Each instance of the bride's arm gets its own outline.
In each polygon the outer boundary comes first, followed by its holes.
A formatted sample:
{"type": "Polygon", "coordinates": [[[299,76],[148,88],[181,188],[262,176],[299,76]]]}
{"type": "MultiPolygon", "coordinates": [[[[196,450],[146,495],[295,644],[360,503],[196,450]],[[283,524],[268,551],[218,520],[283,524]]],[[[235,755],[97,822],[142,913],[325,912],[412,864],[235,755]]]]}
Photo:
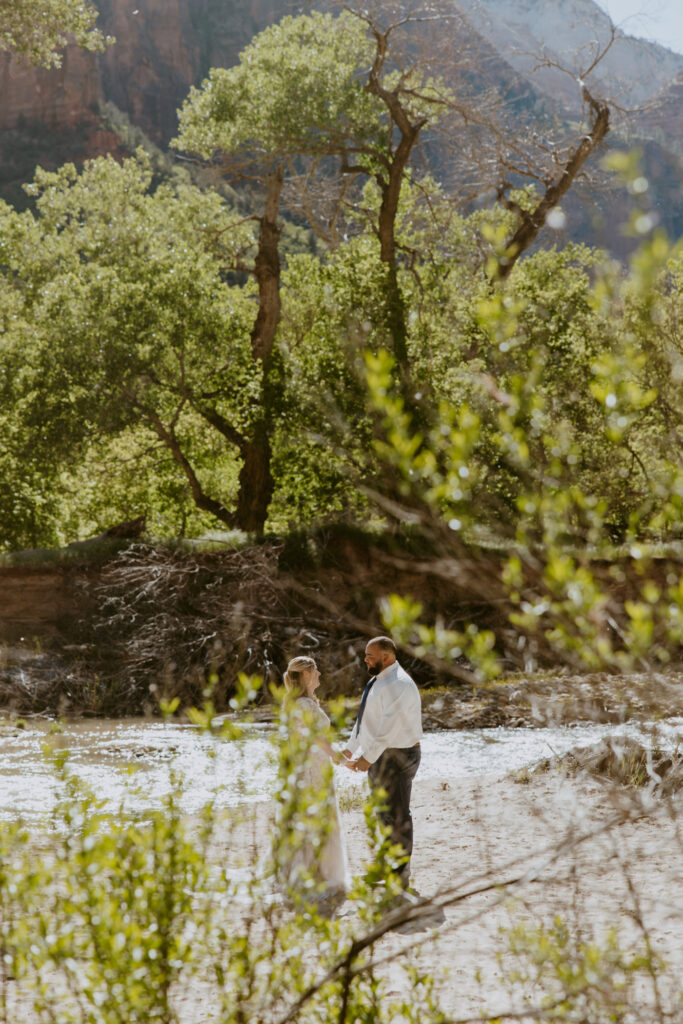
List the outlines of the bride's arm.
{"type": "MultiPolygon", "coordinates": [[[[312,737],[312,742],[320,749],[331,758],[334,764],[344,764],[348,763],[349,754],[346,750],[342,753],[335,749],[327,737],[320,732],[316,732],[312,737]]],[[[309,710],[315,713],[314,718],[315,724],[322,730],[329,730],[330,723],[328,718],[319,707],[311,702],[312,706],[309,710]]]]}
{"type": "Polygon", "coordinates": [[[347,759],[346,755],[341,753],[334,748],[327,738],[318,735],[313,742],[325,751],[335,764],[339,764],[346,763],[347,759]]]}

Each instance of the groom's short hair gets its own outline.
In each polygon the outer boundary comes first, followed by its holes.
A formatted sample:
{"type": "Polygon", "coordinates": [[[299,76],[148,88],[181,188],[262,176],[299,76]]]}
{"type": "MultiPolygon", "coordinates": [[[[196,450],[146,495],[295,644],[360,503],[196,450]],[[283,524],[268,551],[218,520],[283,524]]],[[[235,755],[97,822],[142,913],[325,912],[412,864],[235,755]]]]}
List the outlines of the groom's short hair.
{"type": "Polygon", "coordinates": [[[385,636],[378,636],[368,641],[366,648],[372,646],[376,646],[385,651],[391,651],[395,656],[397,652],[396,646],[392,638],[385,636]]]}

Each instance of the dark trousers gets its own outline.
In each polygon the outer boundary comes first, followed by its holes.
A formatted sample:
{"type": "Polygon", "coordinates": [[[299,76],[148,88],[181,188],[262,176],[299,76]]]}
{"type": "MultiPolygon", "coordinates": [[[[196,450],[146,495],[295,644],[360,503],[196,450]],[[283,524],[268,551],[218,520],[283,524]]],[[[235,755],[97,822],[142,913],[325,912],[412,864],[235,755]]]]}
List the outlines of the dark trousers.
{"type": "Polygon", "coordinates": [[[371,766],[368,771],[369,782],[373,791],[381,788],[385,790],[384,806],[380,814],[381,822],[391,829],[391,841],[402,846],[408,860],[398,869],[399,878],[404,887],[408,886],[410,874],[410,857],[413,846],[413,827],[410,805],[412,782],[420,764],[421,750],[419,744],[409,748],[387,748],[371,766]]]}

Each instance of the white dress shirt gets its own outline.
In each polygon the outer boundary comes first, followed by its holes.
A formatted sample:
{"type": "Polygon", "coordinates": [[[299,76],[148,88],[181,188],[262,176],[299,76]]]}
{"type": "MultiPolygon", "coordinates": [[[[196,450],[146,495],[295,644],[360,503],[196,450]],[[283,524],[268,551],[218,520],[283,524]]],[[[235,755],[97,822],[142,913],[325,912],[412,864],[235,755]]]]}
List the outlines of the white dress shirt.
{"type": "Polygon", "coordinates": [[[422,737],[420,694],[415,683],[397,661],[379,672],[369,692],[359,731],[355,724],[346,747],[356,758],[362,755],[369,763],[374,763],[386,748],[406,748],[414,746],[422,737]]]}

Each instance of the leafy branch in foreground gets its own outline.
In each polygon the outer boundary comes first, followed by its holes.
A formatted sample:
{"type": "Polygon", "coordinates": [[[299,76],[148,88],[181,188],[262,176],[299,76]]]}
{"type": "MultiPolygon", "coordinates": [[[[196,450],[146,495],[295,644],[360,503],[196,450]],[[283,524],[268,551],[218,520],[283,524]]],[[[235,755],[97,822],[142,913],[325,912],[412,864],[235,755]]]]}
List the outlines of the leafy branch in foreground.
{"type": "Polygon", "coordinates": [[[435,574],[457,573],[457,561],[476,558],[476,550],[490,546],[502,553],[502,571],[474,583],[476,596],[507,610],[509,632],[480,632],[475,625],[457,631],[442,624],[420,625],[421,605],[396,596],[384,600],[383,621],[418,657],[431,652],[444,659],[467,658],[481,679],[498,674],[504,646],[512,641],[525,648],[530,668],[539,658],[552,659],[576,669],[608,668],[620,671],[670,664],[683,638],[683,582],[675,563],[657,562],[658,544],[678,541],[683,504],[683,466],[678,448],[669,446],[668,412],[647,366],[648,324],[657,332],[669,301],[667,275],[675,274],[681,257],[657,234],[640,252],[626,281],[616,282],[605,272],[594,284],[589,302],[602,311],[602,350],[594,355],[580,395],[578,380],[573,401],[592,405],[593,428],[589,436],[569,418],[558,420],[553,409],[553,395],[541,385],[545,351],[529,349],[524,302],[502,287],[480,301],[479,324],[490,345],[502,354],[497,373],[479,378],[489,400],[440,404],[438,425],[418,434],[393,384],[393,362],[389,354],[368,355],[368,384],[381,431],[373,449],[394,480],[396,516],[414,520],[433,541],[435,574]],[[619,332],[610,333],[625,303],[629,304],[630,344],[624,346],[619,332]],[[634,464],[649,483],[627,495],[625,485],[634,464]],[[610,502],[605,483],[613,473],[613,494],[610,502]],[[594,475],[602,463],[602,478],[594,475]]]}

